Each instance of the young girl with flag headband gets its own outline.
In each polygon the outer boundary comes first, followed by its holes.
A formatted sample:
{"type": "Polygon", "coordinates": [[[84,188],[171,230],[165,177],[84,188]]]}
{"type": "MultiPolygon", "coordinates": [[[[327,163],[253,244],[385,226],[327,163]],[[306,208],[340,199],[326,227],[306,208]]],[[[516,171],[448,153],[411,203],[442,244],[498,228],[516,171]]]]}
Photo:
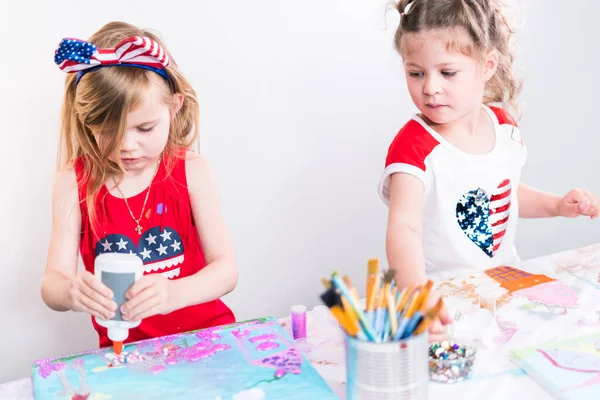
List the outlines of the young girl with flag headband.
{"type": "MultiPolygon", "coordinates": [[[[220,208],[217,187],[206,159],[191,150],[198,138],[199,111],[195,93],[158,37],[127,23],[113,22],[104,26],[87,41],[70,38],[62,40],[55,52],[54,62],[67,74],[63,106],[59,166],[54,185],[52,206],[53,222],[46,268],[41,290],[44,302],[53,310],[86,312],[101,319],[111,319],[117,310],[111,291],[94,277],[94,258],[100,254],[111,252],[137,254],[143,262],[145,275],[131,287],[121,310],[124,319],[143,322],[129,332],[128,342],[235,322],[234,314],[219,298],[234,289],[238,275],[233,246],[220,208]],[[82,271],[77,271],[78,251],[86,268],[82,271]]],[[[106,330],[91,319],[102,347],[111,345],[106,330]]]]}

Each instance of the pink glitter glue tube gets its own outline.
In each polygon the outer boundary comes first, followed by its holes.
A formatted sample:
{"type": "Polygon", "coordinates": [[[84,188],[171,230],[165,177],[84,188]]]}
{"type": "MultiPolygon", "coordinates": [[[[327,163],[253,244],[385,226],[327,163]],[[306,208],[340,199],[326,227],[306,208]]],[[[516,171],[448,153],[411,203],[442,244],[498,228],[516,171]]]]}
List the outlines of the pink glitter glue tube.
{"type": "Polygon", "coordinates": [[[293,339],[295,340],[302,339],[306,338],[307,333],[306,326],[306,307],[303,305],[295,305],[291,307],[291,314],[290,318],[291,322],[293,339]]]}

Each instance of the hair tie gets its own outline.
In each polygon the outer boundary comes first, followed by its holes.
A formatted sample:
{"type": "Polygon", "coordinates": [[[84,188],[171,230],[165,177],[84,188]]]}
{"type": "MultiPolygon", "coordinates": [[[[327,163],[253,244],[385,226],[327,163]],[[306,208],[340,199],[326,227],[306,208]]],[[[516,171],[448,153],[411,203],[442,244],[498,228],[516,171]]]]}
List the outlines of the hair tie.
{"type": "Polygon", "coordinates": [[[407,15],[408,15],[411,9],[414,2],[415,1],[410,1],[404,8],[404,10],[400,13],[400,17],[402,18],[407,15]]]}

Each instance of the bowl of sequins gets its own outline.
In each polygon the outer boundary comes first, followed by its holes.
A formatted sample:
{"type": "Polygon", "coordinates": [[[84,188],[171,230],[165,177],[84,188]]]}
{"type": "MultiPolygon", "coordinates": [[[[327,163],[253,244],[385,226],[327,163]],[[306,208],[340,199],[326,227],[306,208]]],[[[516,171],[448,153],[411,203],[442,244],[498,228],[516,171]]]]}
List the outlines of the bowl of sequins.
{"type": "Polygon", "coordinates": [[[430,380],[442,383],[455,383],[463,381],[469,378],[474,364],[477,351],[476,347],[448,341],[430,343],[429,350],[429,372],[430,380]]]}

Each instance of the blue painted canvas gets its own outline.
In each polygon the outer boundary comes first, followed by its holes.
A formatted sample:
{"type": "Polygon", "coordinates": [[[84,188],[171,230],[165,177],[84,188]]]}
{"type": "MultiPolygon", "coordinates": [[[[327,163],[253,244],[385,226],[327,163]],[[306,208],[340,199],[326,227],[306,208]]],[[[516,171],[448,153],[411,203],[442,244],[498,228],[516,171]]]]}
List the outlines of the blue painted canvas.
{"type": "Polygon", "coordinates": [[[338,398],[304,356],[295,347],[292,339],[273,317],[255,320],[127,344],[119,356],[115,355],[110,348],[99,349],[69,356],[40,360],[33,363],[32,374],[35,399],[99,400],[116,399],[138,399],[251,400],[274,399],[305,400],[325,400],[338,398]]]}
{"type": "Polygon", "coordinates": [[[510,354],[512,361],[526,372],[557,399],[566,400],[593,399],[600,399],[600,334],[593,334],[549,343],[542,344],[511,350],[510,354]]]}

